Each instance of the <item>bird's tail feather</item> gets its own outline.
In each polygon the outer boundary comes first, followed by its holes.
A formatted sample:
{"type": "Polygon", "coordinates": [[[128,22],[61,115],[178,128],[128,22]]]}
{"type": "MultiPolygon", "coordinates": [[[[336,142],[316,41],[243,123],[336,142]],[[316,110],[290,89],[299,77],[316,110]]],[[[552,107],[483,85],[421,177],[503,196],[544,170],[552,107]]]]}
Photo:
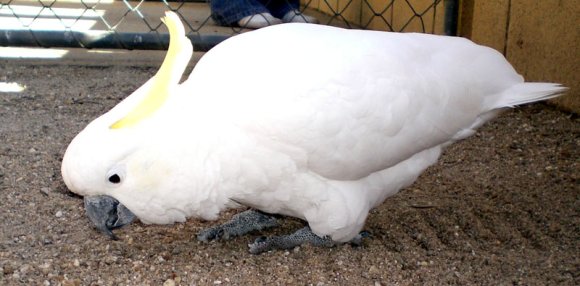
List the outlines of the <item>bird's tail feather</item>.
{"type": "Polygon", "coordinates": [[[559,84],[552,83],[532,82],[522,83],[515,85],[501,93],[498,101],[493,108],[511,107],[515,106],[549,99],[557,97],[569,89],[559,84]]]}

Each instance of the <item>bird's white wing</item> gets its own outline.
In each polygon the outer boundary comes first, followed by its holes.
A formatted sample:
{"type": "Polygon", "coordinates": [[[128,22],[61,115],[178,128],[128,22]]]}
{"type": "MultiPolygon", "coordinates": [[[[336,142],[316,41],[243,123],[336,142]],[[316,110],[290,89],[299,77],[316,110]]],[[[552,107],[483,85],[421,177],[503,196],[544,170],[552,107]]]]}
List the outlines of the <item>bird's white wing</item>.
{"type": "Polygon", "coordinates": [[[420,151],[449,141],[459,132],[469,128],[481,113],[486,112],[485,96],[493,95],[522,80],[496,51],[473,44],[465,39],[424,35],[345,30],[331,27],[300,24],[277,26],[234,37],[206,54],[199,63],[185,84],[205,111],[234,122],[264,142],[272,142],[271,148],[297,148],[306,154],[307,166],[310,170],[330,179],[345,180],[357,179],[394,165],[420,151]]]}

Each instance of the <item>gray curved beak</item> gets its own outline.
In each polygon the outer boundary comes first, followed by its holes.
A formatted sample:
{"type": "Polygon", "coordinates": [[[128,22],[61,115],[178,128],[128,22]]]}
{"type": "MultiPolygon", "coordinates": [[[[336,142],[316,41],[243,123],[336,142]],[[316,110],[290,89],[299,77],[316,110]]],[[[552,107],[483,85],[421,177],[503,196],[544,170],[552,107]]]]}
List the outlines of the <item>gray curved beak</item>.
{"type": "Polygon", "coordinates": [[[117,200],[109,196],[102,195],[100,196],[84,196],[84,202],[86,213],[90,220],[98,230],[115,240],[119,239],[113,234],[112,230],[121,227],[130,223],[135,219],[135,215],[117,200]]]}

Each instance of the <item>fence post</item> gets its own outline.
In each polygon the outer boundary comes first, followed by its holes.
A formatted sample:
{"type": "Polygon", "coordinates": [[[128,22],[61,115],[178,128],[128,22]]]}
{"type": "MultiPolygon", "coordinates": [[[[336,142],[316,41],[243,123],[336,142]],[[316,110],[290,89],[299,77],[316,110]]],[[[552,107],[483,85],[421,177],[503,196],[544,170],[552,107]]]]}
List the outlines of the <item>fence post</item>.
{"type": "Polygon", "coordinates": [[[457,36],[457,30],[459,11],[459,0],[445,0],[444,3],[445,14],[444,15],[444,31],[445,35],[452,36],[457,36]]]}

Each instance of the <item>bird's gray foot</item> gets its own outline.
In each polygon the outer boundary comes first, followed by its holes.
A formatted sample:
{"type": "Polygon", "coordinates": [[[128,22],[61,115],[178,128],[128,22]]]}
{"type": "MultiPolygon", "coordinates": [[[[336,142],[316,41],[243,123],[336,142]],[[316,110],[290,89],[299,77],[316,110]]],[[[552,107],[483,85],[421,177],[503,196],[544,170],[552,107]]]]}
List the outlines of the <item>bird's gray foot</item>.
{"type": "MultiPolygon", "coordinates": [[[[280,250],[291,249],[306,243],[319,247],[332,247],[340,243],[335,242],[328,236],[321,237],[313,233],[310,228],[307,226],[289,235],[283,236],[265,237],[261,237],[255,240],[254,243],[248,245],[250,253],[254,254],[258,254],[272,250],[280,250]]],[[[350,243],[356,246],[361,246],[363,238],[365,238],[369,236],[368,232],[363,231],[350,241],[350,243]]]]}
{"type": "Polygon", "coordinates": [[[314,246],[328,247],[332,247],[336,244],[329,236],[321,237],[313,233],[310,228],[307,226],[289,235],[268,237],[261,237],[255,240],[254,243],[248,245],[250,253],[254,254],[258,254],[272,250],[278,250],[291,249],[302,244],[309,243],[314,246]]]}
{"type": "Polygon", "coordinates": [[[349,243],[353,246],[359,247],[363,245],[363,239],[370,237],[372,235],[367,231],[362,231],[354,237],[349,243]]]}
{"type": "Polygon", "coordinates": [[[211,240],[226,239],[226,240],[234,237],[243,235],[252,231],[278,226],[276,219],[272,216],[256,210],[251,209],[232,216],[231,220],[221,225],[214,226],[207,229],[203,230],[198,234],[197,239],[204,242],[207,242],[211,240]]]}

